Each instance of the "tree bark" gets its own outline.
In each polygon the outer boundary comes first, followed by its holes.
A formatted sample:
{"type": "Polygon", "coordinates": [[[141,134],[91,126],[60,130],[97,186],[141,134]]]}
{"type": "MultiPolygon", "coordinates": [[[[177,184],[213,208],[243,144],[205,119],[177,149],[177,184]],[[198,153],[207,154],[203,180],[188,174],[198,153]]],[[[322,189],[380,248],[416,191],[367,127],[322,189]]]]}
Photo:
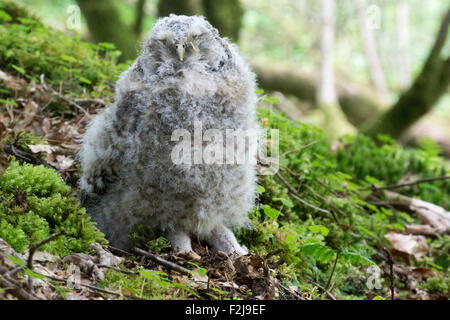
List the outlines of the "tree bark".
{"type": "Polygon", "coordinates": [[[232,41],[237,42],[239,38],[239,33],[241,28],[242,22],[242,17],[244,13],[240,0],[228,0],[224,1],[210,0],[203,0],[204,13],[210,23],[217,28],[220,32],[221,36],[229,37],[232,41]]]}
{"type": "Polygon", "coordinates": [[[424,65],[421,72],[415,80],[411,87],[402,95],[394,106],[375,121],[364,128],[363,132],[371,136],[381,133],[388,134],[395,138],[400,138],[403,133],[414,123],[420,118],[432,109],[433,106],[446,91],[450,83],[450,57],[445,58],[440,56],[448,37],[448,31],[450,23],[450,7],[442,20],[441,26],[434,44],[424,65]]]}
{"type": "Polygon", "coordinates": [[[378,53],[376,41],[374,35],[372,26],[368,24],[366,12],[367,5],[365,0],[355,0],[355,5],[357,13],[361,38],[369,67],[371,78],[377,92],[381,101],[386,105],[389,101],[389,94],[381,64],[378,53]]]}
{"type": "Polygon", "coordinates": [[[95,42],[110,42],[115,44],[117,49],[123,53],[120,58],[122,61],[135,58],[137,54],[137,42],[138,38],[130,26],[129,26],[122,22],[116,5],[116,1],[110,0],[99,0],[95,1],[89,0],[77,0],[77,2],[85,18],[86,18],[90,33],[95,42]]]}
{"type": "Polygon", "coordinates": [[[219,30],[221,36],[228,37],[233,41],[237,41],[239,37],[239,33],[241,26],[242,17],[244,12],[240,0],[228,0],[224,1],[212,0],[159,0],[158,7],[158,16],[167,16],[171,13],[182,15],[204,15],[211,24],[219,30]]]}
{"type": "Polygon", "coordinates": [[[158,0],[158,16],[162,17],[167,16],[171,14],[184,15],[192,15],[203,14],[203,10],[201,0],[158,0]]]}
{"type": "Polygon", "coordinates": [[[144,10],[146,2],[146,0],[138,0],[136,4],[136,15],[134,29],[134,33],[139,37],[142,32],[142,27],[143,19],[145,15],[145,10],[144,10]]]}
{"type": "Polygon", "coordinates": [[[335,24],[335,0],[321,0],[321,40],[320,44],[321,56],[321,60],[319,84],[317,88],[318,107],[323,111],[324,117],[322,125],[325,132],[330,136],[336,137],[348,133],[354,133],[355,129],[347,120],[338,103],[334,80],[334,56],[333,52],[334,48],[335,24]]]}

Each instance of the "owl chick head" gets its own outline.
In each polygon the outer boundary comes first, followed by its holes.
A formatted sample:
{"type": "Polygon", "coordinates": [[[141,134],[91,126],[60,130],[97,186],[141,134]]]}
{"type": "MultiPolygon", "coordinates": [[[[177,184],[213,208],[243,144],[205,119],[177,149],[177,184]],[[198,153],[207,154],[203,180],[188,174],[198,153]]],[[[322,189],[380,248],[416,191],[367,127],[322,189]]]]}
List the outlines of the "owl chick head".
{"type": "Polygon", "coordinates": [[[188,67],[201,64],[205,67],[213,70],[222,67],[230,57],[229,44],[225,39],[220,38],[218,31],[204,18],[200,16],[187,16],[171,14],[169,17],[161,18],[155,23],[150,34],[144,43],[141,57],[151,64],[165,67],[166,70],[171,69],[175,71],[188,67]]]}

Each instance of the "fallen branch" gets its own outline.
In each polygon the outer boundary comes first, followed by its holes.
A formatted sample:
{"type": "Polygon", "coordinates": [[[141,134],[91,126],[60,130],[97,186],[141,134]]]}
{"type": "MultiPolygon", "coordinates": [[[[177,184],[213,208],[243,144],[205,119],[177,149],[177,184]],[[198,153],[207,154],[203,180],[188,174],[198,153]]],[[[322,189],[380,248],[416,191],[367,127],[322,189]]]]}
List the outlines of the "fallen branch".
{"type": "Polygon", "coordinates": [[[20,283],[6,276],[0,275],[0,288],[3,288],[18,298],[24,300],[39,300],[41,299],[36,296],[28,292],[22,288],[21,287],[20,283]]]}
{"type": "Polygon", "coordinates": [[[362,191],[366,191],[368,190],[377,191],[381,190],[396,189],[406,187],[419,184],[428,182],[446,180],[450,179],[450,176],[439,176],[441,177],[436,177],[420,179],[418,180],[406,183],[390,185],[382,187],[373,187],[359,189],[362,191]]]}
{"type": "Polygon", "coordinates": [[[148,257],[154,262],[167,268],[178,272],[184,275],[190,275],[191,271],[174,263],[164,259],[156,255],[149,252],[136,247],[133,250],[135,253],[148,257]]]}
{"type": "Polygon", "coordinates": [[[418,199],[412,198],[393,192],[385,190],[384,193],[386,197],[389,201],[394,201],[396,204],[407,207],[410,210],[416,213],[421,221],[426,224],[430,225],[436,229],[438,233],[445,233],[450,231],[450,213],[443,208],[434,204],[418,199]]]}

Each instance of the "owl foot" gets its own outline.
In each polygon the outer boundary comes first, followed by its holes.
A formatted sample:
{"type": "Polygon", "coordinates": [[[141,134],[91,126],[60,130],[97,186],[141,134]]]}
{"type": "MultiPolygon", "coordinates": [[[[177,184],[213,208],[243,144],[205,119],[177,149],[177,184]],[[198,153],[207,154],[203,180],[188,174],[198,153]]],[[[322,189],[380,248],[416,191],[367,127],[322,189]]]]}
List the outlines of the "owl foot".
{"type": "Polygon", "coordinates": [[[173,231],[168,234],[168,238],[171,243],[172,247],[176,253],[177,254],[188,254],[192,252],[191,241],[189,235],[182,231],[173,231]]]}
{"type": "Polygon", "coordinates": [[[219,251],[222,251],[228,255],[232,254],[243,255],[249,254],[247,248],[240,246],[234,234],[231,230],[224,226],[218,226],[211,231],[211,232],[205,239],[212,247],[219,251]]]}

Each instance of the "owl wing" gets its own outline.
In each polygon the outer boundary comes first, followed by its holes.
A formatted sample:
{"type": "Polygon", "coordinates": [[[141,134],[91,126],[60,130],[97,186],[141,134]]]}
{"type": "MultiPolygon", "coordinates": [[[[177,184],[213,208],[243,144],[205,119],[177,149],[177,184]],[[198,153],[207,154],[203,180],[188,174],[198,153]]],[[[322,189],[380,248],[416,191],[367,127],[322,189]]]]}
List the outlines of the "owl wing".
{"type": "Polygon", "coordinates": [[[109,188],[113,184],[117,182],[123,169],[123,165],[122,161],[124,149],[123,142],[118,133],[121,129],[117,127],[116,106],[111,106],[95,117],[89,126],[83,139],[83,144],[79,153],[79,157],[83,171],[81,182],[81,189],[84,193],[91,194],[104,194],[109,188]]]}

